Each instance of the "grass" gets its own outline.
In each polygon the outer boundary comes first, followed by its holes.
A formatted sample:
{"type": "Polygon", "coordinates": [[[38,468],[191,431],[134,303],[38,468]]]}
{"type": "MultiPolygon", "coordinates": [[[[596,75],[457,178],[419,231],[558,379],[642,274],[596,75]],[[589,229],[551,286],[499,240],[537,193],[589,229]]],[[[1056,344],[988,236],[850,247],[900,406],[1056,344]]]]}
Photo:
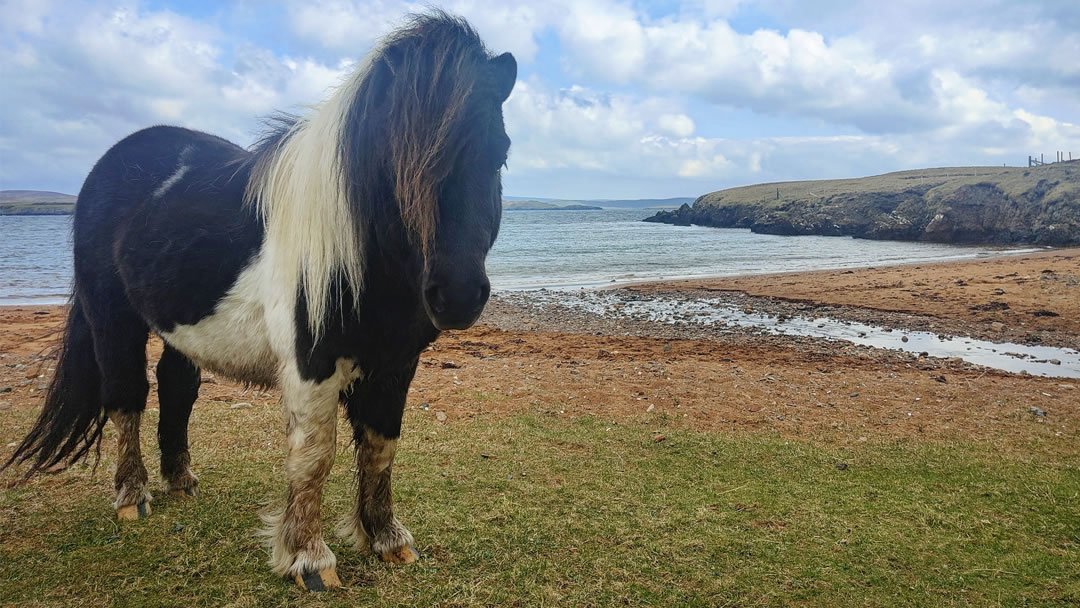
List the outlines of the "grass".
{"type": "Polygon", "coordinates": [[[867,193],[895,193],[918,187],[928,188],[927,196],[929,200],[939,199],[962,187],[982,183],[992,183],[1012,199],[1020,199],[1044,180],[1055,185],[1041,197],[1045,200],[1074,204],[1080,192],[1080,162],[1064,162],[1029,168],[985,166],[979,167],[955,167],[909,170],[861,178],[797,181],[759,184],[726,189],[704,195],[700,200],[707,205],[727,206],[742,205],[757,205],[767,208],[783,207],[797,201],[820,201],[836,195],[847,195],[867,193]]]}
{"type": "Polygon", "coordinates": [[[0,190],[0,215],[41,214],[69,214],[73,212],[76,197],[60,193],[40,191],[12,190],[0,190]]]}
{"type": "MultiPolygon", "coordinates": [[[[446,425],[435,422],[431,413],[410,412],[395,468],[397,512],[416,537],[423,560],[413,567],[389,567],[329,536],[347,590],[331,594],[305,594],[267,571],[265,553],[253,536],[259,509],[282,493],[280,433],[274,408],[239,410],[200,405],[193,421],[194,456],[204,492],[196,501],[176,501],[157,491],[152,518],[119,527],[107,502],[109,449],[95,478],[84,467],[0,493],[0,604],[26,606],[353,606],[358,605],[521,606],[566,605],[756,606],[761,605],[877,606],[1058,605],[1080,603],[1080,473],[1075,459],[1056,458],[1037,441],[1026,450],[998,451],[990,444],[869,441],[841,449],[825,438],[799,441],[755,434],[711,434],[664,427],[661,417],[619,422],[559,417],[480,418],[446,425]]],[[[324,513],[327,524],[348,510],[350,454],[343,447],[327,490],[324,513]]],[[[151,435],[157,412],[144,419],[144,435],[151,435]]],[[[148,466],[157,455],[147,442],[148,466]]]]}

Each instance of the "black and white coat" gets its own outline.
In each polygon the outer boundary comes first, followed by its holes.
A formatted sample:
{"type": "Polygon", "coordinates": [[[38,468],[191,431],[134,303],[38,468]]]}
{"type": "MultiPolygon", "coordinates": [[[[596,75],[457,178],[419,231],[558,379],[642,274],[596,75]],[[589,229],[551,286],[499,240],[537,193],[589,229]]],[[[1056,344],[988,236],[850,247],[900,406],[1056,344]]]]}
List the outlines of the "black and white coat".
{"type": "Polygon", "coordinates": [[[313,590],[338,586],[335,557],[323,540],[319,512],[323,483],[334,461],[337,407],[343,403],[353,429],[358,475],[356,504],[341,532],[389,561],[415,561],[412,535],[394,518],[389,481],[407,393],[421,351],[444,329],[468,327],[477,319],[490,293],[483,262],[497,234],[501,210],[500,170],[509,147],[500,111],[517,75],[511,55],[491,56],[466,22],[435,11],[391,34],[331,97],[303,118],[281,117],[276,128],[250,152],[213,135],[164,125],[139,131],[116,144],[94,165],[79,195],[74,218],[75,286],[63,348],[41,417],[10,461],[34,461],[31,471],[80,458],[98,441],[106,418],[120,430],[115,506],[121,519],[148,516],[150,495],[137,437],[148,390],[145,345],[151,331],[163,337],[166,348],[157,366],[162,474],[169,493],[193,496],[198,482],[190,467],[186,427],[204,368],[255,385],[280,386],[286,422],[288,495],[284,508],[265,517],[272,569],[313,590]]]}

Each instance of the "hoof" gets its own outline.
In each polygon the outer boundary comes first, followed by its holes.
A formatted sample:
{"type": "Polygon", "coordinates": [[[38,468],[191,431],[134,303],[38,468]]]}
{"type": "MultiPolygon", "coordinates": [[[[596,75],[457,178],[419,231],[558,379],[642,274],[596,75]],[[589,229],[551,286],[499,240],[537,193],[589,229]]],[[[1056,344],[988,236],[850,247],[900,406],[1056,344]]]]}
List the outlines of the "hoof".
{"type": "Polygon", "coordinates": [[[194,487],[189,487],[187,488],[170,490],[169,493],[170,496],[175,498],[196,497],[198,496],[198,490],[194,487]]]}
{"type": "Polygon", "coordinates": [[[324,591],[333,590],[342,586],[341,582],[336,573],[335,569],[331,568],[317,572],[306,573],[302,575],[296,575],[295,580],[298,586],[307,591],[324,591]]]}
{"type": "Polygon", "coordinates": [[[117,518],[122,521],[132,521],[148,517],[151,513],[150,503],[144,502],[137,505],[127,505],[116,510],[117,518]]]}
{"type": "Polygon", "coordinates": [[[405,545],[393,551],[382,553],[380,557],[382,561],[397,564],[411,564],[419,560],[419,555],[411,545],[405,545]]]}

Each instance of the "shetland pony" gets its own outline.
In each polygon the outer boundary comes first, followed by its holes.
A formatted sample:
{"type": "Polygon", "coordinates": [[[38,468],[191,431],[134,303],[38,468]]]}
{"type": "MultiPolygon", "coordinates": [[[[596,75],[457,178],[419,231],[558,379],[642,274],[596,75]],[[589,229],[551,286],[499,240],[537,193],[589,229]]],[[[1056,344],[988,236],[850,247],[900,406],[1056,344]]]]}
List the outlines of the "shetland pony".
{"type": "Polygon", "coordinates": [[[478,318],[490,294],[484,260],[497,235],[501,214],[501,172],[509,147],[501,110],[516,80],[516,62],[509,53],[492,56],[467,22],[438,11],[417,17],[385,38],[328,100],[303,117],[278,116],[273,129],[250,152],[214,135],[159,125],[132,134],[113,146],[91,170],[78,196],[74,218],[74,288],[61,351],[41,415],[8,463],[31,461],[30,473],[82,459],[100,440],[106,419],[116,426],[119,446],[113,505],[120,520],[149,516],[151,497],[139,445],[140,419],[148,393],[146,342],[152,331],[166,343],[156,370],[161,413],[157,431],[165,489],[174,496],[195,495],[198,481],[190,466],[186,429],[203,368],[254,385],[281,388],[287,439],[287,501],[281,510],[264,518],[272,570],[313,591],[337,587],[336,558],[324,541],[319,517],[323,485],[334,461],[337,407],[341,402],[352,425],[357,475],[356,505],[341,527],[344,536],[390,562],[416,561],[412,534],[395,518],[391,502],[391,473],[407,392],[421,352],[443,330],[467,328],[478,318]]]}

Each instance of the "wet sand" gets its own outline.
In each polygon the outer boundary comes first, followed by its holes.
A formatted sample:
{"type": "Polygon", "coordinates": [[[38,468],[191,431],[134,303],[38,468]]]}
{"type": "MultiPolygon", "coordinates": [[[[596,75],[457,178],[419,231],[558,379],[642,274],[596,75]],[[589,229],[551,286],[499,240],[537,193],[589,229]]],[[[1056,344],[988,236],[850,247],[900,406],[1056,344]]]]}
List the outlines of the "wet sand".
{"type": "MultiPolygon", "coordinates": [[[[753,331],[707,332],[689,325],[631,322],[526,306],[527,294],[495,296],[479,325],[468,331],[446,333],[424,354],[408,400],[409,415],[434,416],[452,426],[468,419],[528,413],[543,416],[592,416],[610,422],[664,420],[666,424],[723,432],[760,432],[796,437],[818,437],[839,443],[896,438],[945,442],[960,437],[994,442],[1000,449],[1021,450],[1037,440],[1066,458],[1076,458],[1080,436],[1080,381],[1004,373],[950,359],[937,359],[822,339],[764,335],[753,331]]],[[[623,293],[657,291],[678,292],[745,291],[757,306],[824,308],[839,318],[869,317],[902,326],[906,323],[934,325],[936,331],[971,329],[997,339],[1080,345],[1080,249],[974,261],[637,285],[623,293]]],[[[62,324],[64,307],[0,307],[0,458],[27,431],[54,362],[47,354],[48,335],[62,324]]],[[[245,403],[258,407],[276,407],[278,393],[252,390],[205,372],[196,411],[245,403]]],[[[156,339],[151,343],[149,371],[161,350],[156,339]]],[[[148,407],[158,407],[153,394],[148,407]]]]}
{"type": "Polygon", "coordinates": [[[635,284],[627,289],[645,292],[662,291],[733,291],[759,297],[811,304],[818,307],[858,308],[869,311],[935,318],[958,333],[1026,343],[1039,343],[1039,334],[1061,337],[1050,340],[1063,346],[1080,346],[1080,247],[1015,256],[1003,256],[970,261],[913,264],[860,269],[762,275],[709,279],[697,279],[635,284]]]}

